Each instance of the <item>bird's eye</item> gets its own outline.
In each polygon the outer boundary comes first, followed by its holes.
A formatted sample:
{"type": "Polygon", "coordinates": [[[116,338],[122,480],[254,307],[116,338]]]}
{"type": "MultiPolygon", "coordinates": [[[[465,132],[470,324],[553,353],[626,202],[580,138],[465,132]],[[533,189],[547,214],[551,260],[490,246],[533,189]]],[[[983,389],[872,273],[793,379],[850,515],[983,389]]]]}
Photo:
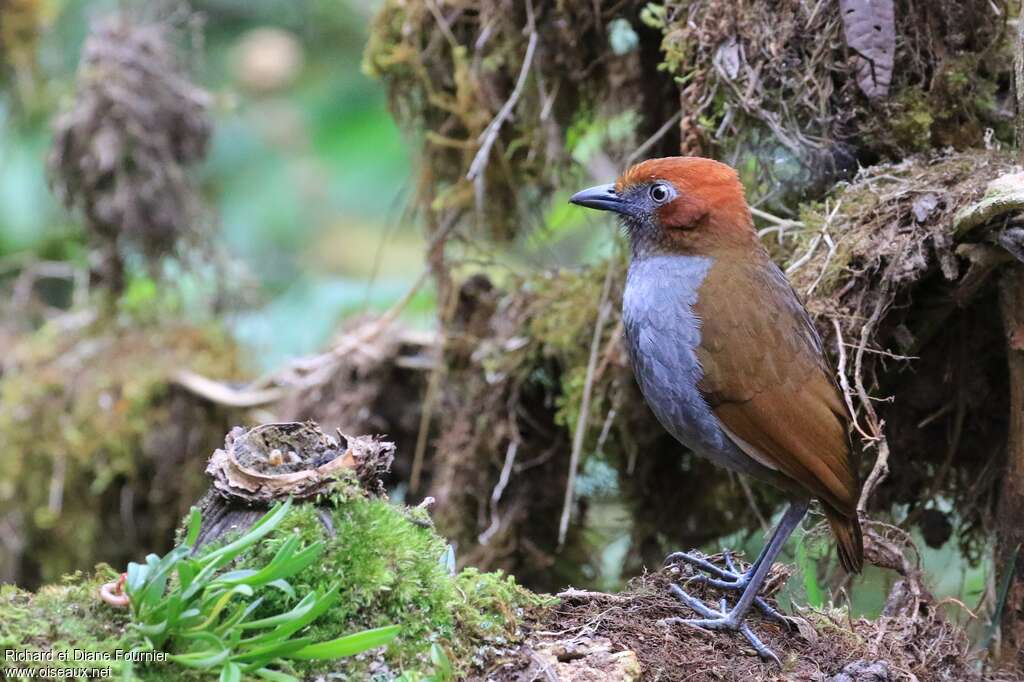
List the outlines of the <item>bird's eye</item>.
{"type": "Polygon", "coordinates": [[[670,196],[670,190],[663,184],[657,183],[652,185],[649,191],[651,199],[656,203],[661,204],[668,200],[670,196]]]}

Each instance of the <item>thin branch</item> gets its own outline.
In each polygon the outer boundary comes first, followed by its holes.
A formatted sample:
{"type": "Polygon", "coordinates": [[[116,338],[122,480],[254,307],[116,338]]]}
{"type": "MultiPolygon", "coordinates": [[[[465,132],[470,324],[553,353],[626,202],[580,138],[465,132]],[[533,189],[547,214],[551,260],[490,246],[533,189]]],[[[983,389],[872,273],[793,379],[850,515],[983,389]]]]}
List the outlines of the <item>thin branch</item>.
{"type": "Polygon", "coordinates": [[[513,439],[509,443],[506,453],[504,464],[497,483],[492,491],[490,499],[491,523],[487,529],[477,537],[480,545],[487,545],[500,528],[500,518],[498,512],[498,504],[509,481],[515,462],[519,445],[519,440],[513,439]]]}
{"type": "Polygon", "coordinates": [[[558,544],[559,549],[564,545],[570,519],[576,475],[585,435],[594,379],[601,342],[602,331],[611,308],[609,300],[614,262],[609,262],[603,286],[589,355],[579,413],[574,434],[564,501],[559,525],[558,544]]]}
{"type": "Polygon", "coordinates": [[[285,392],[281,387],[255,390],[246,387],[240,388],[233,387],[228,384],[213,380],[187,369],[181,369],[174,375],[173,382],[195,395],[215,404],[236,408],[250,408],[262,406],[278,401],[284,396],[285,392]]]}
{"type": "MultiPolygon", "coordinates": [[[[444,345],[443,341],[436,347],[437,361],[434,369],[430,374],[422,406],[409,483],[410,494],[418,491],[424,462],[430,425],[440,390],[441,379],[444,373],[443,351],[444,345]]],[[[450,320],[459,299],[459,289],[453,286],[449,293],[449,297],[441,311],[441,320],[450,320]]]]}
{"type": "Polygon", "coordinates": [[[654,133],[632,153],[625,159],[624,164],[627,168],[632,165],[641,158],[656,144],[666,135],[673,125],[677,124],[682,119],[682,109],[670,118],[654,133]]]}
{"type": "Polygon", "coordinates": [[[843,341],[841,327],[837,319],[832,320],[835,329],[837,342],[838,357],[838,378],[848,410],[849,410],[855,428],[864,440],[870,440],[871,436],[864,431],[859,424],[852,399],[853,392],[846,373],[847,361],[846,345],[843,341]]]}
{"type": "Polygon", "coordinates": [[[522,94],[532,63],[538,39],[538,35],[535,29],[532,7],[532,3],[527,2],[529,40],[521,69],[517,81],[509,98],[480,136],[481,145],[472,162],[466,176],[468,180],[475,181],[480,178],[489,160],[490,153],[502,126],[509,117],[522,94]]]}

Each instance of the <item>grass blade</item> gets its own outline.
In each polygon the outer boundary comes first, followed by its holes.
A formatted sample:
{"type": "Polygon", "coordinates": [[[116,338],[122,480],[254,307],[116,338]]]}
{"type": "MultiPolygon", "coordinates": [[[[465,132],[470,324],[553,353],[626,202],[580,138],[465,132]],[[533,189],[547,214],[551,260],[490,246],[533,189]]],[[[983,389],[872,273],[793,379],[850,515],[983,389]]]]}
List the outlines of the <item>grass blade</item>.
{"type": "Polygon", "coordinates": [[[183,544],[189,547],[194,547],[199,535],[201,527],[201,513],[198,507],[192,506],[190,510],[188,525],[188,530],[183,544]]]}
{"type": "Polygon", "coordinates": [[[262,517],[244,534],[239,538],[228,544],[203,556],[200,560],[205,564],[218,563],[222,565],[253,545],[272,531],[278,526],[291,507],[291,501],[289,500],[282,504],[276,505],[262,517]]]}
{"type": "Polygon", "coordinates": [[[399,634],[400,626],[396,625],[391,625],[384,627],[363,631],[332,640],[310,645],[291,654],[287,657],[302,660],[326,660],[350,656],[386,644],[399,634]]]}
{"type": "Polygon", "coordinates": [[[260,668],[253,671],[255,675],[270,682],[301,682],[297,677],[278,671],[266,668],[260,668]]]}

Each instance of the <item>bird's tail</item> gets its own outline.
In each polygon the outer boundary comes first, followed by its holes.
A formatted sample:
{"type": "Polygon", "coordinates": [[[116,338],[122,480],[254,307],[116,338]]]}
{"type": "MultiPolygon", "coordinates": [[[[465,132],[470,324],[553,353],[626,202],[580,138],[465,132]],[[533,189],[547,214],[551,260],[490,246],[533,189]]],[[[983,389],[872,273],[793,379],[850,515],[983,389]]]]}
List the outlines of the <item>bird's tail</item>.
{"type": "Polygon", "coordinates": [[[837,542],[839,560],[847,573],[860,573],[863,567],[863,541],[861,529],[857,516],[848,517],[825,505],[825,513],[837,542]]]}

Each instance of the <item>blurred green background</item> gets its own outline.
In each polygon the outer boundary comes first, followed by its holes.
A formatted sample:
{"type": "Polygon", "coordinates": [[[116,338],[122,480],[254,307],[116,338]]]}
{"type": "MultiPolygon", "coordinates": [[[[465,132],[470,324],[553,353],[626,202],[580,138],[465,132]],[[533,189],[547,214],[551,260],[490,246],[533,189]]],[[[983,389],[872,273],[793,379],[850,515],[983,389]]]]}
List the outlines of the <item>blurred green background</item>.
{"type": "MultiPolygon", "coordinates": [[[[385,307],[410,286],[422,268],[422,240],[414,222],[405,215],[410,178],[410,151],[387,111],[383,88],[360,72],[361,55],[375,2],[237,2],[223,0],[193,3],[204,24],[199,54],[193,54],[195,79],[214,94],[214,137],[201,177],[204,195],[216,213],[218,246],[228,258],[235,291],[244,298],[241,312],[232,313],[231,325],[261,368],[277,367],[285,358],[317,350],[345,315],[385,307]]],[[[0,258],[27,251],[59,258],[86,258],[79,228],[47,188],[43,163],[50,139],[50,118],[72,94],[79,53],[91,22],[119,9],[118,2],[55,1],[44,4],[48,25],[38,51],[38,72],[4,92],[0,105],[0,258]]],[[[432,304],[429,293],[415,302],[410,313],[426,324],[432,304]]]]}

